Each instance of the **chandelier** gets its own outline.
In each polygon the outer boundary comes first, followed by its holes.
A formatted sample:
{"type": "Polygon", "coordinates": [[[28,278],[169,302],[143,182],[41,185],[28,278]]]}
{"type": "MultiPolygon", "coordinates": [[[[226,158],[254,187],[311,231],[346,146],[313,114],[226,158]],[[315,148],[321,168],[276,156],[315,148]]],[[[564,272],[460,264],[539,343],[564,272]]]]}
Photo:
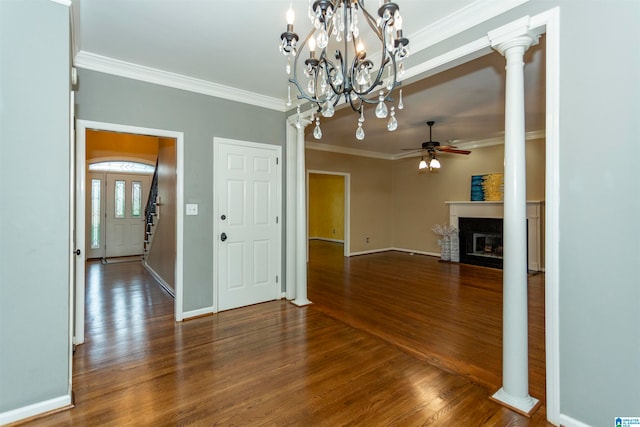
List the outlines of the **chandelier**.
{"type": "MultiPolygon", "coordinates": [[[[403,60],[409,53],[408,46],[409,40],[403,36],[402,23],[398,5],[388,0],[379,0],[376,18],[364,8],[364,0],[314,0],[309,0],[308,14],[313,27],[301,44],[297,34],[293,31],[294,13],[290,6],[286,16],[287,22],[286,31],[281,34],[280,50],[287,58],[286,70],[289,77],[287,105],[291,106],[291,83],[298,91],[297,100],[305,99],[316,105],[318,116],[312,113],[311,121],[315,119],[314,138],[321,139],[320,117],[332,117],[341,98],[359,115],[355,136],[359,141],[365,138],[363,126],[365,104],[376,104],[375,116],[379,118],[389,118],[387,124],[388,131],[395,131],[399,125],[395,116],[395,106],[386,106],[394,101],[391,96],[395,88],[402,83],[398,80],[404,71],[403,60]],[[365,21],[381,43],[381,53],[376,65],[368,56],[360,33],[360,20],[365,21]],[[299,63],[304,50],[303,84],[298,75],[299,63]],[[328,54],[327,49],[336,47],[334,55],[328,54]]],[[[397,109],[403,109],[402,92],[400,88],[397,109]]],[[[301,109],[298,103],[298,118],[301,109]]]]}

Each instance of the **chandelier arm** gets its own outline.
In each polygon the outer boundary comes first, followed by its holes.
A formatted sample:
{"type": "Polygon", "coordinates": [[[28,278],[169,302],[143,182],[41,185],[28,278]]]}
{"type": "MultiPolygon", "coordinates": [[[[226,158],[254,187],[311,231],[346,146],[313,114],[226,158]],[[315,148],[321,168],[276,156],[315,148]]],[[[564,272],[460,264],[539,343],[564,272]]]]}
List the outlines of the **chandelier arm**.
{"type": "MultiPolygon", "coordinates": [[[[351,6],[347,7],[346,0],[343,5],[343,23],[344,27],[343,32],[344,58],[343,57],[343,53],[340,51],[336,51],[336,56],[340,55],[341,70],[344,82],[343,92],[345,93],[345,99],[350,90],[352,85],[350,81],[347,66],[348,68],[348,42],[347,38],[348,26],[348,10],[351,6]]],[[[354,48],[354,52],[356,51],[354,48]]]]}
{"type": "Polygon", "coordinates": [[[398,82],[397,77],[397,63],[394,55],[390,56],[390,60],[392,61],[393,71],[392,76],[393,74],[393,82],[384,100],[386,101],[393,102],[393,98],[390,97],[395,88],[401,85],[401,82],[398,82]]]}
{"type": "Polygon", "coordinates": [[[304,99],[316,104],[319,104],[319,100],[316,99],[306,94],[302,87],[301,86],[296,79],[292,78],[288,81],[293,84],[297,87],[298,91],[298,95],[295,97],[298,99],[304,99]]]}
{"type": "Polygon", "coordinates": [[[353,99],[345,94],[345,99],[348,99],[348,101],[353,111],[360,113],[361,113],[361,111],[364,99],[359,97],[355,98],[360,101],[358,106],[357,107],[354,103],[354,99],[353,99]]]}
{"type": "MultiPolygon", "coordinates": [[[[372,83],[370,87],[363,91],[358,91],[354,89],[355,93],[361,96],[370,92],[377,86],[382,84],[381,78],[385,67],[391,60],[393,68],[394,83],[385,97],[385,101],[390,100],[389,96],[397,85],[397,70],[395,58],[387,49],[387,32],[386,30],[391,20],[384,22],[382,30],[383,36],[381,40],[382,44],[381,62],[375,79],[372,83]]],[[[355,61],[352,67],[352,73],[355,66],[355,61]]]]}
{"type": "Polygon", "coordinates": [[[308,41],[313,35],[317,31],[313,27],[301,44],[296,50],[296,54],[293,61],[293,77],[289,79],[289,82],[294,84],[298,90],[297,99],[305,99],[309,101],[319,105],[321,101],[320,99],[307,95],[306,92],[300,84],[298,80],[297,70],[298,66],[299,57],[302,52],[308,41]]]}
{"type": "MultiPolygon", "coordinates": [[[[355,86],[351,89],[360,97],[368,94],[373,91],[376,86],[382,85],[381,76],[384,70],[385,65],[389,62],[388,58],[386,61],[382,62],[376,74],[376,78],[373,81],[371,85],[362,91],[358,91],[355,86]]],[[[351,70],[352,75],[356,75],[354,73],[357,63],[356,63],[359,58],[355,58],[352,64],[351,70]]]]}
{"type": "Polygon", "coordinates": [[[377,25],[376,19],[366,10],[363,0],[358,0],[357,3],[360,8],[362,11],[368,24],[372,30],[377,36],[382,42],[382,33],[380,29],[377,25]]]}
{"type": "Polygon", "coordinates": [[[320,66],[324,68],[326,76],[327,76],[326,80],[329,84],[332,90],[336,94],[341,95],[346,93],[344,82],[344,72],[343,75],[343,85],[335,86],[331,78],[331,71],[338,70],[342,71],[343,66],[342,56],[338,50],[336,53],[336,57],[340,62],[340,68],[336,67],[334,63],[326,59],[326,56],[323,55],[320,60],[320,66]]]}

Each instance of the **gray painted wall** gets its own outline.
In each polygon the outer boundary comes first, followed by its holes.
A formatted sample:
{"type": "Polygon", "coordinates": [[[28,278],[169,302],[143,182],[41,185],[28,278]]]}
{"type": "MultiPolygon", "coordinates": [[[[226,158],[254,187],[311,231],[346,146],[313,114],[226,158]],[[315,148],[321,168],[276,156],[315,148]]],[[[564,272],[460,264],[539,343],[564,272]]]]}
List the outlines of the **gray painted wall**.
{"type": "Polygon", "coordinates": [[[593,426],[611,426],[615,416],[640,416],[640,223],[640,176],[637,169],[640,156],[639,128],[640,108],[640,60],[638,23],[640,19],[640,2],[634,0],[600,1],[579,1],[566,0],[561,2],[560,121],[560,365],[561,413],[593,426]]]}
{"type": "Polygon", "coordinates": [[[47,0],[16,1],[1,0],[0,5],[0,247],[0,413],[39,402],[68,395],[70,341],[69,336],[69,178],[69,8],[47,0]]]}
{"type": "Polygon", "coordinates": [[[184,132],[184,202],[199,204],[199,216],[184,216],[184,311],[190,311],[212,306],[213,298],[213,273],[212,269],[213,255],[213,195],[213,136],[222,137],[284,146],[285,136],[284,113],[245,104],[92,71],[79,70],[79,88],[76,99],[77,107],[76,115],[80,119],[184,132]]]}

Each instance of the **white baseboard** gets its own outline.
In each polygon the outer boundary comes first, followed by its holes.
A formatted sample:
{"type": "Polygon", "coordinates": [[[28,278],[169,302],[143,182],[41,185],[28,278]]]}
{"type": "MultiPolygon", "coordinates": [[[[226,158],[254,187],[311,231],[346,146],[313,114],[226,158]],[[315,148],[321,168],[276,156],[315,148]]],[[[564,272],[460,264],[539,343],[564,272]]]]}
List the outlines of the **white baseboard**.
{"type": "Polygon", "coordinates": [[[427,252],[409,249],[400,248],[392,247],[383,248],[364,251],[352,252],[348,256],[353,256],[370,254],[391,251],[397,251],[406,253],[423,255],[432,256],[440,258],[440,253],[427,252]]]}
{"type": "Polygon", "coordinates": [[[186,312],[183,313],[183,320],[187,320],[187,319],[205,315],[215,313],[213,307],[206,307],[204,308],[190,311],[186,312]]]}
{"type": "Polygon", "coordinates": [[[422,255],[431,256],[439,258],[441,257],[441,253],[428,252],[409,249],[399,248],[394,248],[396,247],[392,248],[391,249],[391,250],[409,253],[412,254],[417,254],[422,255]]]}
{"type": "Polygon", "coordinates": [[[370,254],[385,252],[393,250],[392,248],[378,248],[380,249],[375,249],[363,251],[353,252],[349,253],[349,257],[354,256],[370,254]]]}
{"type": "Polygon", "coordinates": [[[312,240],[317,240],[344,244],[344,240],[327,238],[321,237],[310,237],[307,239],[312,240]]]}
{"type": "Polygon", "coordinates": [[[36,416],[67,407],[69,407],[72,403],[71,395],[65,395],[59,397],[29,405],[2,413],[0,413],[0,425],[4,425],[36,416]]]}
{"type": "Polygon", "coordinates": [[[150,267],[146,261],[142,264],[145,268],[154,278],[171,296],[175,298],[175,290],[156,272],[151,266],[150,267]]]}
{"type": "MultiPolygon", "coordinates": [[[[566,427],[593,427],[589,425],[580,421],[574,419],[564,414],[560,414],[559,421],[560,421],[560,425],[566,427]]],[[[613,418],[612,420],[612,426],[613,424],[613,418]]]]}

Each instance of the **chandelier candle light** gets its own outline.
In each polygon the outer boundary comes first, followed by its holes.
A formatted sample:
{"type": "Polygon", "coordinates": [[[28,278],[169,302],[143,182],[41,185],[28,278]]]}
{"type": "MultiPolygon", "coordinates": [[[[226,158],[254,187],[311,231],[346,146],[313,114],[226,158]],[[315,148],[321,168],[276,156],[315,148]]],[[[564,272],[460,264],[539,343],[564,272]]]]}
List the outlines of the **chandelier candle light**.
{"type": "MultiPolygon", "coordinates": [[[[403,59],[408,56],[408,39],[403,36],[402,23],[398,5],[388,0],[379,0],[377,19],[364,8],[364,0],[314,0],[309,0],[309,17],[313,26],[306,38],[299,44],[299,36],[293,31],[294,13],[291,6],[286,14],[287,24],[286,31],[281,34],[280,50],[287,58],[286,70],[291,84],[295,85],[298,91],[298,99],[305,99],[316,104],[318,113],[324,117],[332,117],[342,97],[359,116],[355,135],[358,140],[364,139],[364,104],[376,104],[375,115],[379,118],[389,118],[387,125],[388,131],[395,131],[399,125],[395,116],[395,106],[388,107],[387,103],[393,102],[392,93],[401,83],[398,79],[403,72],[403,59]],[[360,35],[359,19],[364,19],[381,43],[380,63],[376,66],[368,57],[360,35]],[[307,51],[303,73],[306,79],[304,87],[298,77],[298,63],[305,46],[307,51]],[[342,46],[342,50],[337,48],[332,58],[326,52],[330,44],[334,46],[342,46]]],[[[316,139],[321,139],[320,118],[311,116],[315,126],[313,134],[316,139]]],[[[403,110],[402,93],[400,89],[397,110],[403,110]]],[[[287,105],[291,106],[291,86],[289,86],[287,105]]]]}

